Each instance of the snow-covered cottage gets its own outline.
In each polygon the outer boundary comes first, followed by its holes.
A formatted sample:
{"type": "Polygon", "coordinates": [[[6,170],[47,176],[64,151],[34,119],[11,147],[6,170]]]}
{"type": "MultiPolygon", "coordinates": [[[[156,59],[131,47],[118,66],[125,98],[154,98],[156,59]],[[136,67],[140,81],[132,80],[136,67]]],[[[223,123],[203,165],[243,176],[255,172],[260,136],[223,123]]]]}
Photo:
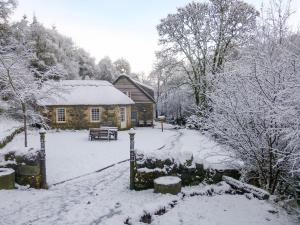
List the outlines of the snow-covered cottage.
{"type": "Polygon", "coordinates": [[[155,115],[155,106],[154,91],[151,87],[131,78],[126,75],[120,75],[113,84],[118,89],[124,93],[132,99],[135,103],[131,109],[131,120],[132,126],[152,126],[155,115]]]}
{"type": "Polygon", "coordinates": [[[47,101],[41,104],[46,106],[43,110],[43,115],[49,119],[50,126],[55,128],[70,129],[83,129],[102,126],[116,126],[122,129],[127,129],[131,127],[131,108],[134,103],[128,96],[116,88],[110,83],[106,81],[88,80],[66,80],[58,82],[64,90],[60,95],[51,96],[47,101]]]}

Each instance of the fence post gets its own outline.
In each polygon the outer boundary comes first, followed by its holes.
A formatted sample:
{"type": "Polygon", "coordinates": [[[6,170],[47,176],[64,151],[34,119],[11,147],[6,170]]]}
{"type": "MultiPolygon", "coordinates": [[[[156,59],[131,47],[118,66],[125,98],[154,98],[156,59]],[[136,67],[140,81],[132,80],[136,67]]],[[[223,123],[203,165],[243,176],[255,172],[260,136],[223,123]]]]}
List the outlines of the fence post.
{"type": "Polygon", "coordinates": [[[134,170],[135,158],[134,141],[135,131],[132,127],[129,132],[130,140],[130,190],[133,190],[134,188],[134,182],[135,172],[134,170]]]}
{"type": "Polygon", "coordinates": [[[41,188],[46,189],[47,187],[46,170],[46,161],[45,144],[45,136],[46,132],[44,128],[42,128],[39,133],[40,135],[40,142],[41,146],[40,153],[40,158],[41,176],[41,188]]]}

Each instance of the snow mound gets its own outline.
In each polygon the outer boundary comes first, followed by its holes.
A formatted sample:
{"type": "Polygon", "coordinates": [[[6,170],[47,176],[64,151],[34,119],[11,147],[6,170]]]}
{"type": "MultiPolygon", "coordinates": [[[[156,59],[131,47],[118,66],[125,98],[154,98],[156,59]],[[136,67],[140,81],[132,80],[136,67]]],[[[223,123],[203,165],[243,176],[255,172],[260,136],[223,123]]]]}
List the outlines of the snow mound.
{"type": "Polygon", "coordinates": [[[9,175],[14,173],[15,171],[13,169],[7,168],[0,168],[0,175],[3,176],[9,175]]]}

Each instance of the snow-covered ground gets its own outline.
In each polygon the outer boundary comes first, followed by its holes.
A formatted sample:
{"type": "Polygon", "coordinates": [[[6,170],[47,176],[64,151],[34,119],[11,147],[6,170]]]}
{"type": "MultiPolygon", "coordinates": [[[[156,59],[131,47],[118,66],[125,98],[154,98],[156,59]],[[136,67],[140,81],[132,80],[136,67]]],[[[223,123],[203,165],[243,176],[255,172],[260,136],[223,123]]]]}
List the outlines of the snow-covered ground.
{"type": "Polygon", "coordinates": [[[22,123],[11,118],[4,116],[0,115],[0,142],[6,137],[13,133],[14,131],[22,126],[22,123]]]}
{"type": "MultiPolygon", "coordinates": [[[[152,214],[152,224],[160,225],[177,224],[191,225],[200,224],[247,225],[253,224],[288,225],[297,224],[285,212],[268,202],[255,199],[250,200],[242,195],[228,195],[223,192],[229,188],[225,183],[221,186],[201,186],[183,188],[184,198],[182,193],[177,196],[154,194],[153,190],[139,191],[132,191],[128,190],[129,182],[129,161],[117,164],[100,172],[95,171],[129,158],[129,136],[127,131],[120,131],[118,141],[88,141],[88,130],[80,131],[49,131],[46,135],[47,168],[48,182],[50,186],[49,190],[20,189],[7,191],[0,190],[0,225],[37,225],[68,224],[77,225],[93,224],[114,225],[123,224],[127,219],[130,224],[142,224],[139,219],[146,213],[152,214]],[[202,195],[212,188],[216,194],[210,196],[202,195]],[[153,215],[163,207],[167,212],[162,215],[153,215]],[[190,196],[191,193],[197,193],[201,195],[190,196]],[[55,185],[55,184],[70,179],[72,180],[55,185]],[[80,176],[80,178],[71,179],[80,176]]],[[[211,140],[192,130],[175,130],[170,127],[163,132],[158,128],[140,128],[136,130],[136,148],[150,154],[167,155],[173,153],[177,156],[186,156],[185,150],[193,153],[198,160],[203,159],[210,163],[222,160],[223,149],[211,140]]],[[[1,150],[2,153],[12,150],[22,150],[23,134],[16,136],[14,140],[1,150]]],[[[29,144],[34,147],[39,147],[39,136],[37,130],[31,130],[29,134],[29,144]]]]}
{"type": "MultiPolygon", "coordinates": [[[[47,174],[48,183],[53,184],[89,173],[119,162],[129,158],[129,138],[128,131],[119,131],[118,140],[106,141],[88,141],[88,130],[72,131],[58,131],[52,130],[47,132],[46,137],[46,152],[47,174]]],[[[135,146],[138,150],[156,157],[171,157],[175,158],[179,161],[183,161],[190,158],[192,153],[195,160],[203,162],[206,166],[221,167],[227,159],[228,153],[223,150],[220,146],[208,138],[202,135],[198,131],[185,129],[177,130],[168,127],[162,133],[159,127],[153,128],[137,128],[135,138],[135,146]]],[[[13,141],[6,146],[2,152],[3,153],[10,151],[19,151],[23,149],[23,134],[18,134],[13,141]]],[[[29,145],[35,148],[40,147],[38,130],[31,130],[28,137],[29,145]]]]}
{"type": "Polygon", "coordinates": [[[183,188],[182,192],[186,193],[186,198],[181,194],[176,196],[172,195],[153,194],[153,190],[139,191],[131,191],[128,189],[129,183],[129,162],[125,162],[98,173],[96,173],[52,187],[48,190],[28,190],[0,191],[0,225],[94,225],[98,224],[105,225],[116,225],[123,224],[128,219],[132,225],[145,224],[139,222],[142,215],[146,213],[152,214],[165,207],[167,212],[160,216],[158,215],[152,216],[152,224],[161,225],[178,225],[176,224],[193,225],[201,224],[208,225],[252,225],[256,224],[263,225],[293,225],[298,223],[292,221],[293,217],[288,216],[284,211],[268,202],[255,199],[250,200],[243,195],[229,195],[222,193],[228,188],[226,184],[222,186],[200,186],[183,188]],[[213,188],[216,195],[209,196],[196,196],[190,197],[189,194],[194,192],[199,193],[204,193],[213,188]],[[169,204],[176,204],[173,208],[169,204]]]}
{"type": "MultiPolygon", "coordinates": [[[[72,131],[61,131],[57,132],[52,130],[46,133],[46,151],[47,175],[48,183],[52,184],[56,183],[92,172],[129,158],[129,138],[128,131],[119,131],[118,140],[107,141],[103,140],[99,141],[88,141],[88,130],[72,131]]],[[[162,147],[167,143],[176,138],[177,132],[174,130],[166,130],[162,133],[159,129],[145,128],[139,128],[136,132],[135,140],[137,148],[147,151],[153,151],[162,147]]],[[[23,145],[23,134],[15,136],[14,140],[5,147],[2,153],[13,150],[20,151],[23,145]]],[[[29,131],[28,141],[30,146],[37,148],[40,146],[38,130],[29,131]]]]}
{"type": "Polygon", "coordinates": [[[167,140],[165,144],[162,148],[157,151],[153,151],[153,148],[150,152],[148,149],[142,149],[138,148],[138,151],[145,154],[149,157],[160,158],[162,159],[171,158],[175,159],[178,163],[183,163],[188,160],[193,156],[194,162],[196,162],[204,165],[205,168],[225,169],[240,167],[242,164],[233,157],[229,149],[221,146],[210,138],[206,136],[201,134],[198,130],[183,129],[179,129],[173,139],[167,140]]]}

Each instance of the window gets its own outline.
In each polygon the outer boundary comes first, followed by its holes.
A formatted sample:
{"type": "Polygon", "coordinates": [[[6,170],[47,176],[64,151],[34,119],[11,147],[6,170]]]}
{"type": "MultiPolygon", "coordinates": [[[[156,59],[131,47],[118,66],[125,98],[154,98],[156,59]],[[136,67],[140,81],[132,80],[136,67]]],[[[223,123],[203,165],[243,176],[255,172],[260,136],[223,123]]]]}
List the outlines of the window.
{"type": "Polygon", "coordinates": [[[126,118],[126,114],[125,110],[127,110],[123,107],[121,107],[120,110],[120,118],[121,122],[123,122],[126,120],[125,116],[126,118]]]}
{"type": "Polygon", "coordinates": [[[56,111],[56,115],[57,123],[62,123],[66,122],[66,115],[65,108],[57,108],[56,111]]]}
{"type": "Polygon", "coordinates": [[[91,108],[91,112],[90,119],[91,117],[91,122],[100,122],[100,108],[91,108]]]}

